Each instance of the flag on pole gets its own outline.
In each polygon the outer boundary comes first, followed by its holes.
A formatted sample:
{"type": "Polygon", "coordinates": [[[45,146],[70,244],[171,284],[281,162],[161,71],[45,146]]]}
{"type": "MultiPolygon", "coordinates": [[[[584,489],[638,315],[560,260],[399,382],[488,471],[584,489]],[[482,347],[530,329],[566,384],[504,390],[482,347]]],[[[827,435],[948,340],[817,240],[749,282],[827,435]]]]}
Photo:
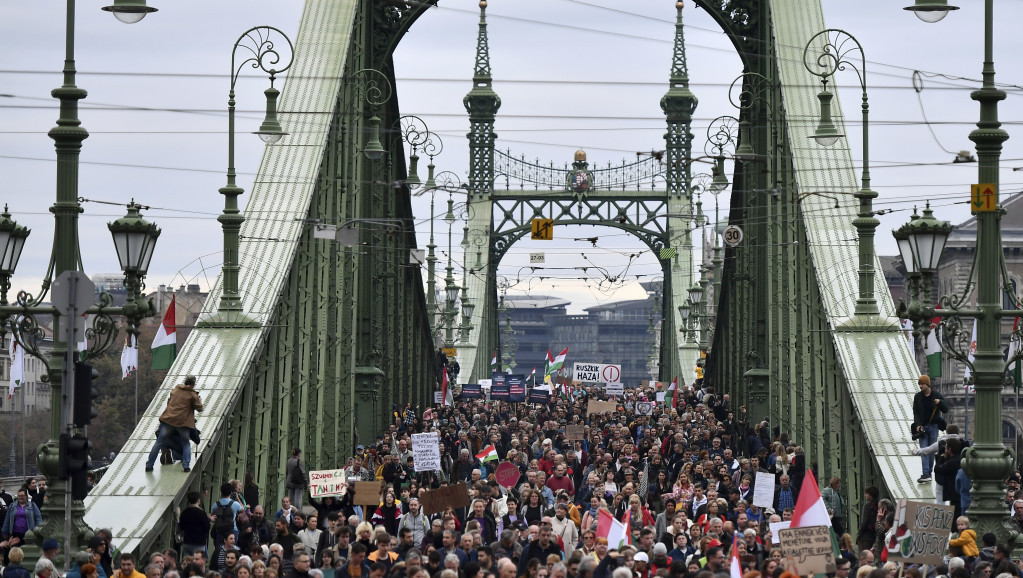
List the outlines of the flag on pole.
{"type": "Polygon", "coordinates": [[[940,345],[940,317],[935,317],[931,319],[930,325],[931,333],[926,340],[924,349],[925,355],[928,365],[928,375],[933,379],[942,376],[942,351],[940,345]]]}
{"type": "Polygon", "coordinates": [[[497,352],[495,351],[492,359],[491,364],[492,367],[497,365],[498,360],[497,357],[497,352]]]}
{"type": "Polygon", "coordinates": [[[448,371],[446,367],[442,371],[443,376],[442,379],[442,406],[449,407],[453,405],[453,397],[451,389],[449,386],[448,371]]]}
{"type": "Polygon", "coordinates": [[[24,381],[25,362],[24,355],[24,349],[21,344],[17,342],[12,333],[9,350],[12,362],[10,371],[9,390],[8,400],[12,398],[16,391],[21,386],[24,381]]]}
{"type": "Polygon", "coordinates": [[[175,324],[176,326],[175,299],[172,295],[172,299],[154,338],[152,345],[152,354],[153,360],[152,369],[157,370],[165,370],[170,368],[176,356],[176,347],[177,345],[175,324]]]}
{"type": "Polygon", "coordinates": [[[531,371],[531,372],[527,378],[528,379],[532,379],[533,385],[535,388],[535,378],[536,370],[535,366],[534,366],[531,371]]]}
{"type": "Polygon", "coordinates": [[[602,537],[607,539],[609,548],[616,549],[620,548],[626,541],[628,534],[626,525],[615,519],[606,509],[602,508],[598,510],[598,518],[597,537],[602,537]]]}
{"type": "Polygon", "coordinates": [[[494,461],[498,460],[498,455],[495,446],[492,444],[482,450],[480,453],[476,454],[476,458],[480,460],[481,462],[494,461]]]}
{"type": "Polygon", "coordinates": [[[831,527],[831,521],[812,471],[808,470],[798,496],[791,521],[790,527],[794,528],[812,526],[826,526],[831,527]]]}
{"type": "Polygon", "coordinates": [[[88,327],[87,324],[87,319],[85,315],[82,316],[83,327],[82,331],[79,335],[80,339],[76,344],[76,350],[79,352],[83,352],[87,351],[88,347],[87,332],[88,327]]]}
{"type": "MultiPolygon", "coordinates": [[[[1011,377],[1013,382],[1014,392],[1018,394],[1023,384],[1023,371],[1021,371],[1021,362],[1017,361],[1008,367],[1008,373],[1011,377]]],[[[1023,349],[1023,345],[1020,340],[1010,337],[1010,341],[1007,353],[1006,361],[1007,363],[1023,349]]],[[[1013,334],[1015,334],[1019,327],[1020,317],[1015,317],[1013,327],[1013,334]]]]}
{"type": "Polygon", "coordinates": [[[547,374],[549,375],[554,373],[562,369],[565,360],[568,352],[567,346],[560,354],[551,361],[547,369],[547,374]]]}
{"type": "MultiPolygon", "coordinates": [[[[971,365],[973,364],[977,347],[977,319],[974,319],[974,323],[972,333],[970,346],[967,359],[969,360],[964,373],[964,380],[972,376],[971,365]]],[[[966,385],[965,389],[970,392],[974,391],[974,385],[966,385]]]]}
{"type": "Polygon", "coordinates": [[[133,336],[127,334],[124,348],[121,355],[122,379],[129,377],[132,372],[137,370],[138,356],[137,339],[133,336]]]}
{"type": "Polygon", "coordinates": [[[671,383],[668,389],[672,394],[671,404],[672,408],[677,408],[678,386],[678,380],[677,375],[671,383]]]}
{"type": "Polygon", "coordinates": [[[915,339],[913,333],[913,320],[906,319],[901,322],[902,331],[904,332],[911,356],[915,356],[915,339]]]}
{"type": "Polygon", "coordinates": [[[731,578],[743,578],[743,574],[741,568],[738,545],[739,538],[737,533],[733,538],[733,542],[731,550],[730,573],[731,578]]]}

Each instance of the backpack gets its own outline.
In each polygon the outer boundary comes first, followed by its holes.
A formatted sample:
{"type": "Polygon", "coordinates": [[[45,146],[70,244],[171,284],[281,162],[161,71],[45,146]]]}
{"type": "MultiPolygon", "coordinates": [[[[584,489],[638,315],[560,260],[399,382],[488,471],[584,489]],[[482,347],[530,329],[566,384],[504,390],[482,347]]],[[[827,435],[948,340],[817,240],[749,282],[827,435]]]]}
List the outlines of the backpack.
{"type": "Polygon", "coordinates": [[[304,487],[306,483],[305,475],[302,468],[300,460],[296,460],[296,464],[292,469],[290,475],[290,483],[298,487],[304,487]]]}
{"type": "Polygon", "coordinates": [[[217,501],[216,506],[212,513],[216,516],[212,529],[215,536],[222,536],[234,532],[234,511],[232,507],[233,502],[229,500],[226,505],[222,503],[222,499],[217,501]]]}

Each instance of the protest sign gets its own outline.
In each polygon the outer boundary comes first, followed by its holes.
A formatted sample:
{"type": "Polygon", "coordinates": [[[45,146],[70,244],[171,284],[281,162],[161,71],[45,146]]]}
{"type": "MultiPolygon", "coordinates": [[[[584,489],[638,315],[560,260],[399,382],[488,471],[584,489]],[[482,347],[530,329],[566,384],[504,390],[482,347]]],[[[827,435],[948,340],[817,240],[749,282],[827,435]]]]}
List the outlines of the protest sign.
{"type": "Polygon", "coordinates": [[[347,483],[342,469],[330,470],[310,471],[309,476],[309,488],[310,496],[316,498],[328,496],[337,496],[344,495],[347,490],[347,483]]]}
{"type": "Polygon", "coordinates": [[[573,367],[573,378],[575,381],[596,383],[594,382],[619,383],[621,376],[621,365],[610,364],[580,363],[576,362],[573,367]]]}
{"type": "Polygon", "coordinates": [[[763,508],[772,507],[774,502],[775,482],[775,478],[773,474],[766,472],[758,472],[756,474],[753,499],[753,505],[763,508]]]}
{"type": "Polygon", "coordinates": [[[443,392],[441,391],[434,391],[434,404],[435,404],[439,405],[443,403],[443,392]]]}
{"type": "Polygon", "coordinates": [[[492,372],[491,386],[501,386],[505,384],[507,376],[507,374],[500,372],[492,372]]]}
{"type": "Polygon", "coordinates": [[[509,396],[508,401],[513,402],[526,402],[525,375],[521,374],[508,374],[504,383],[509,387],[509,396]]]}
{"type": "Polygon", "coordinates": [[[441,455],[439,445],[439,434],[436,432],[429,432],[425,433],[411,434],[414,466],[416,472],[427,471],[441,471],[441,455]]]}
{"type": "Polygon", "coordinates": [[[495,472],[495,477],[498,484],[505,488],[511,489],[518,481],[522,474],[516,465],[510,462],[502,462],[497,468],[495,472]]]}
{"type": "Polygon", "coordinates": [[[509,401],[510,395],[509,386],[505,384],[499,385],[495,383],[491,388],[490,393],[490,400],[509,401]]]}
{"type": "Polygon", "coordinates": [[[942,563],[952,524],[955,518],[954,506],[904,500],[900,500],[895,513],[896,543],[894,547],[888,545],[889,559],[909,563],[937,565],[942,563]]]}
{"type": "Polygon", "coordinates": [[[783,529],[787,529],[791,526],[791,521],[786,521],[782,522],[770,522],[769,527],[772,537],[772,544],[780,544],[779,539],[779,531],[783,529]]]}
{"type": "Polygon", "coordinates": [[[832,547],[830,526],[807,526],[803,527],[782,529],[778,532],[782,550],[787,557],[786,564],[790,564],[795,568],[794,573],[803,576],[814,574],[834,573],[836,569],[833,546],[832,547]]]}
{"type": "Polygon", "coordinates": [[[478,384],[463,384],[459,398],[460,399],[482,399],[483,395],[481,386],[478,384]]]}
{"type": "Polygon", "coordinates": [[[532,403],[549,404],[551,400],[551,392],[547,389],[542,389],[534,388],[529,392],[528,402],[532,403]]]}
{"type": "Polygon", "coordinates": [[[636,403],[635,410],[635,414],[640,415],[649,416],[653,414],[653,403],[648,401],[642,401],[636,403]]]}
{"type": "Polygon", "coordinates": [[[624,384],[620,383],[607,383],[606,386],[605,391],[608,396],[624,396],[624,384]]]}
{"type": "Polygon", "coordinates": [[[429,515],[443,511],[446,507],[450,506],[455,509],[464,507],[469,505],[470,500],[466,484],[463,482],[446,486],[420,494],[419,498],[422,506],[422,510],[424,514],[429,515]]]}
{"type": "Polygon", "coordinates": [[[478,381],[481,388],[481,389],[485,390],[489,390],[490,389],[492,384],[492,380],[490,379],[479,379],[478,381]]]}
{"type": "Polygon", "coordinates": [[[665,399],[665,392],[657,392],[656,395],[656,402],[660,403],[664,403],[665,399]]]}
{"type": "Polygon", "coordinates": [[[577,440],[585,440],[585,425],[567,425],[565,429],[566,439],[570,441],[577,440]]]}
{"type": "Polygon", "coordinates": [[[589,400],[587,404],[587,415],[598,414],[606,412],[613,412],[617,410],[617,404],[613,401],[603,401],[589,400]]]}
{"type": "Polygon", "coordinates": [[[355,481],[355,494],[352,501],[356,505],[368,505],[377,506],[381,501],[381,490],[384,482],[382,481],[355,481]]]}

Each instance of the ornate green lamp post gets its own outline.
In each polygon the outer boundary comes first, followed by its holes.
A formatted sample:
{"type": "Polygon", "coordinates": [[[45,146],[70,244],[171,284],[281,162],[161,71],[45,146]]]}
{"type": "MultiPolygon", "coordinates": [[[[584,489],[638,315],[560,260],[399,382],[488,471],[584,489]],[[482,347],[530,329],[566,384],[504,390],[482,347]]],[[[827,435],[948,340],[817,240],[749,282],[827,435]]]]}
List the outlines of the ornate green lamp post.
{"type": "MultiPolygon", "coordinates": [[[[980,119],[969,137],[976,145],[978,161],[978,193],[970,204],[977,221],[975,276],[960,295],[944,295],[939,300],[939,309],[933,310],[922,302],[915,308],[901,307],[901,314],[919,324],[932,317],[942,317],[940,342],[944,351],[958,360],[971,365],[976,391],[976,413],[975,444],[964,451],[963,467],[972,482],[971,491],[973,500],[968,513],[979,536],[991,531],[1003,542],[1010,538],[1017,547],[1023,542],[1019,534],[1002,525],[1007,519],[1004,502],[1005,480],[1013,470],[1014,452],[1003,444],[1001,435],[1002,395],[1008,365],[1017,361],[1023,354],[1019,347],[1009,360],[1003,358],[1001,339],[1001,318],[1023,316],[1023,311],[1002,309],[1002,296],[1009,286],[1006,279],[1000,227],[1003,210],[998,203],[999,165],[1002,144],[1009,138],[998,119],[998,102],[1006,98],[1006,93],[996,88],[993,58],[993,0],[985,0],[984,58],[982,87],[970,96],[980,104],[980,119]],[[973,331],[964,329],[963,317],[975,319],[977,332],[974,360],[969,364],[968,353],[973,331]],[[975,286],[977,304],[971,308],[969,302],[975,286]]],[[[935,264],[945,241],[941,236],[946,227],[923,231],[926,217],[906,226],[915,266],[919,271],[935,264]]],[[[950,10],[957,9],[943,0],[918,0],[908,8],[927,22],[937,22],[950,10]]],[[[931,289],[922,279],[921,294],[926,295],[931,289]]],[[[1021,336],[1018,330],[1011,338],[1016,342],[1021,336]]],[[[1011,303],[1017,303],[1016,295],[1011,295],[1011,303]]]]}
{"type": "Polygon", "coordinates": [[[859,249],[858,284],[858,294],[853,315],[837,324],[846,331],[863,331],[895,326],[888,318],[881,316],[874,293],[875,270],[874,265],[876,260],[874,244],[875,230],[879,223],[872,208],[872,201],[879,195],[870,189],[869,152],[869,106],[867,90],[866,63],[862,47],[855,37],[840,29],[828,29],[818,33],[811,38],[804,49],[803,62],[806,69],[820,79],[823,87],[818,96],[821,108],[821,116],[817,129],[811,137],[821,146],[833,146],[843,135],[832,121],[831,104],[834,95],[827,88],[829,80],[837,72],[848,68],[855,72],[861,88],[862,140],[863,167],[861,173],[861,187],[854,195],[859,201],[859,212],[853,223],[857,230],[859,249]]]}
{"type": "Polygon", "coordinates": [[[293,47],[289,38],[278,29],[270,26],[256,26],[244,32],[234,44],[232,51],[228,100],[228,164],[226,185],[218,190],[225,198],[224,212],[217,218],[223,229],[224,259],[222,270],[223,283],[217,312],[212,316],[200,321],[201,325],[242,327],[255,326],[259,323],[245,314],[239,288],[239,252],[240,230],[245,218],[240,211],[237,198],[245,191],[236,184],[235,155],[235,89],[238,78],[243,68],[257,68],[268,74],[271,86],[264,91],[266,99],[266,114],[263,122],[255,134],[267,144],[274,144],[286,135],[277,118],[276,102],[280,93],[273,85],[277,74],[286,71],[293,63],[293,47]],[[286,61],[282,62],[282,52],[276,41],[277,36],[282,38],[287,48],[286,61]],[[248,56],[239,62],[239,48],[243,48],[242,56],[248,56]]]}
{"type": "MultiPolygon", "coordinates": [[[[83,521],[84,508],[81,500],[71,500],[68,481],[60,477],[61,453],[59,439],[73,434],[84,438],[84,430],[72,426],[74,343],[67,335],[74,335],[73,320],[59,310],[90,314],[93,324],[79,340],[84,339],[91,345],[77,357],[83,363],[100,354],[116,342],[118,331],[114,316],[123,315],[127,320],[129,333],[137,335],[140,320],[154,313],[153,305],[139,293],[159,230],[138,217],[138,205],[130,204],[128,216],[110,225],[129,292],[125,307],[111,307],[112,297],[104,292],[94,304],[89,279],[79,271],[80,255],[78,232],[78,216],[83,211],[78,199],[78,167],[82,143],[89,135],[78,117],[78,102],[86,97],[86,91],[76,86],[75,45],[75,0],[68,0],[66,6],[66,53],[63,70],[63,85],[50,93],[61,103],[56,127],[48,131],[56,149],[56,200],[52,208],[55,230],[51,260],[40,291],[35,295],[21,290],[12,304],[8,299],[11,279],[30,231],[16,223],[6,210],[0,220],[0,322],[0,342],[10,330],[16,341],[43,364],[51,389],[50,439],[39,448],[37,467],[50,481],[46,502],[42,509],[44,522],[26,535],[24,548],[29,561],[38,558],[42,541],[47,538],[62,538],[64,553],[76,551],[93,533],[83,521]],[[38,348],[45,335],[37,317],[53,315],[53,348],[47,353],[38,348]],[[66,308],[57,294],[63,294],[70,287],[88,302],[70,300],[74,307],[66,308]],[[53,304],[44,303],[48,295],[53,304]]],[[[147,13],[155,11],[141,0],[119,1],[105,8],[124,22],[137,22],[147,13]]],[[[64,567],[69,568],[69,559],[64,556],[64,567]]]]}

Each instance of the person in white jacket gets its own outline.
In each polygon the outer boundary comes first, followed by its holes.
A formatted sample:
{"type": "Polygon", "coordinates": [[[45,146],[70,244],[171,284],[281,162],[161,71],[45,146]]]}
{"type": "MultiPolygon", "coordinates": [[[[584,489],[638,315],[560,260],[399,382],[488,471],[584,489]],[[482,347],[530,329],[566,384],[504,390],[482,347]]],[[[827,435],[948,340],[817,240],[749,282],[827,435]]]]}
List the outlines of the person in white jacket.
{"type": "MultiPolygon", "coordinates": [[[[936,442],[928,446],[921,448],[914,448],[912,451],[913,455],[935,455],[939,453],[939,447],[951,438],[958,439],[964,441],[959,434],[958,426],[954,424],[948,424],[945,434],[940,436],[936,442]]],[[[942,484],[934,484],[935,498],[937,504],[944,504],[947,500],[944,499],[943,494],[942,484]]]]}
{"type": "Polygon", "coordinates": [[[579,532],[577,527],[572,519],[568,517],[568,505],[564,503],[558,503],[555,508],[555,517],[551,519],[552,533],[552,537],[560,537],[564,547],[565,560],[569,558],[579,542],[579,532]]]}

